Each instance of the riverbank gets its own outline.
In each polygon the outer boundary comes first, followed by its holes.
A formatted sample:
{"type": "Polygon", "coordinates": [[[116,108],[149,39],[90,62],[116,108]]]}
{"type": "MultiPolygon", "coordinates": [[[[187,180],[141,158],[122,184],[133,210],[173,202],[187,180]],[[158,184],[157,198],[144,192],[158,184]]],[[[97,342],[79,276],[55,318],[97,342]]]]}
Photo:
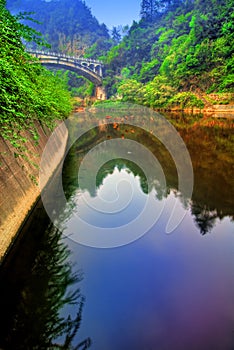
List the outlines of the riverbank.
{"type": "MultiPolygon", "coordinates": [[[[234,103],[223,105],[225,104],[219,104],[207,105],[201,108],[195,106],[191,107],[175,106],[171,107],[153,108],[149,107],[147,108],[152,109],[157,112],[183,113],[189,115],[197,115],[202,114],[205,116],[220,117],[220,118],[224,117],[229,117],[234,118],[234,103]]],[[[107,109],[110,108],[114,108],[119,106],[123,103],[132,103],[129,101],[122,101],[119,99],[114,100],[110,99],[103,101],[96,101],[91,105],[94,107],[99,106],[107,109]]],[[[82,112],[86,109],[84,108],[91,107],[81,103],[79,105],[74,103],[73,112],[82,112]]],[[[134,103],[132,104],[141,105],[134,103]]]]}
{"type": "Polygon", "coordinates": [[[182,113],[188,115],[203,115],[204,117],[225,118],[234,118],[234,105],[214,105],[214,106],[201,109],[196,107],[192,108],[180,108],[180,107],[160,109],[155,109],[155,111],[160,112],[168,112],[173,114],[182,113]]]}
{"type": "MultiPolygon", "coordinates": [[[[39,176],[40,160],[45,146],[51,134],[49,130],[41,127],[38,122],[36,127],[39,137],[37,145],[29,132],[25,131],[23,136],[28,140],[25,145],[27,158],[17,155],[14,147],[7,141],[0,137],[0,189],[1,193],[0,206],[0,262],[1,262],[15,240],[18,232],[40,195],[40,189],[38,185],[39,176]]],[[[50,169],[54,171],[59,164],[64,154],[67,142],[68,134],[66,127],[56,128],[58,135],[58,143],[53,145],[51,152],[50,169]]]]}

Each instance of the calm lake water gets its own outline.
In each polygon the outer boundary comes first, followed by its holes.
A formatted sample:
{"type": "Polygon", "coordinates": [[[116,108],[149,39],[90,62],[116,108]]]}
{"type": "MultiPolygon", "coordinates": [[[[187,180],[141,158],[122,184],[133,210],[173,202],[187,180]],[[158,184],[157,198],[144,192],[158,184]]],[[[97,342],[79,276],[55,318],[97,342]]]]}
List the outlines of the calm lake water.
{"type": "MultiPolygon", "coordinates": [[[[13,349],[85,349],[89,347],[95,350],[188,350],[234,350],[234,233],[233,120],[173,115],[173,122],[187,146],[192,162],[194,174],[194,185],[192,198],[187,198],[178,189],[178,179],[176,166],[168,151],[153,135],[139,128],[117,122],[92,129],[70,148],[63,167],[63,186],[67,203],[58,215],[64,229],[62,233],[51,224],[40,201],[35,208],[11,254],[0,269],[0,348],[4,350],[13,349]],[[121,226],[130,228],[126,236],[133,234],[130,224],[144,209],[149,202],[156,220],[147,232],[129,243],[108,249],[91,247],[77,242],[83,242],[81,237],[74,234],[77,222],[74,217],[78,217],[96,227],[107,231],[121,226]],[[110,151],[104,143],[117,138],[122,140],[130,139],[145,146],[158,159],[164,174],[164,180],[156,170],[155,176],[148,176],[131,157],[137,149],[135,144],[127,143],[124,149],[127,157],[120,158],[116,148],[111,150],[110,160],[105,163],[103,156],[110,151]],[[87,161],[85,180],[78,176],[79,170],[86,155],[95,148],[95,158],[102,164],[93,183],[94,165],[87,161]],[[175,199],[179,200],[179,214],[184,218],[171,234],[166,234],[166,227],[175,199]]],[[[87,119],[81,114],[74,114],[80,125],[87,119]]],[[[55,185],[53,201],[57,201],[55,185]]]]}

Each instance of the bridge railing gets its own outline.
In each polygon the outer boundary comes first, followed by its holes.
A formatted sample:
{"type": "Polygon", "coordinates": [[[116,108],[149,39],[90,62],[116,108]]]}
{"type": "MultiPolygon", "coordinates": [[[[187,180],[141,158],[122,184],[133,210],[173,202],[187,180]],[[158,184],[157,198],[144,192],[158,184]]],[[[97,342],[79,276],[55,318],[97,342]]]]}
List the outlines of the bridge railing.
{"type": "Polygon", "coordinates": [[[71,56],[61,53],[47,51],[35,50],[27,49],[26,51],[31,54],[42,55],[56,57],[64,58],[76,61],[76,60],[85,62],[89,63],[93,63],[97,64],[101,66],[103,66],[103,64],[101,61],[93,59],[86,58],[79,56],[71,56]]]}

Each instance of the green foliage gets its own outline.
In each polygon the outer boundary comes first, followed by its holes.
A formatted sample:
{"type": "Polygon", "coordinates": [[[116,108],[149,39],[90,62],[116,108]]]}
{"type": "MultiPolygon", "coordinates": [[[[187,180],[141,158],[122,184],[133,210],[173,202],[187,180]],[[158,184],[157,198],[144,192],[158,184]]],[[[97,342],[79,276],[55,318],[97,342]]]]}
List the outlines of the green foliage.
{"type": "Polygon", "coordinates": [[[154,80],[144,85],[138,81],[129,79],[121,83],[118,88],[118,94],[122,97],[123,101],[127,101],[144,105],[154,108],[159,108],[166,107],[169,100],[175,93],[175,89],[169,85],[165,77],[157,76],[154,80]]]}
{"type": "Polygon", "coordinates": [[[177,0],[142,0],[141,3],[141,17],[143,21],[151,22],[158,19],[163,12],[169,11],[175,7],[179,1],[177,0]]]}
{"type": "Polygon", "coordinates": [[[158,42],[160,43],[164,43],[169,41],[170,39],[170,38],[174,37],[175,31],[174,29],[170,29],[163,31],[163,32],[160,36],[158,42]]]}
{"type": "Polygon", "coordinates": [[[128,101],[134,103],[142,103],[142,102],[144,98],[143,88],[143,84],[134,80],[128,79],[130,80],[126,80],[122,83],[120,85],[118,88],[118,93],[121,97],[122,96],[123,101],[128,101]]]}
{"type": "Polygon", "coordinates": [[[153,79],[154,79],[155,75],[157,75],[159,71],[160,65],[160,63],[158,59],[156,58],[149,62],[146,62],[142,67],[140,71],[140,73],[139,77],[140,81],[145,82],[149,81],[153,79]]]}
{"type": "Polygon", "coordinates": [[[109,39],[106,39],[100,38],[91,46],[85,49],[84,57],[89,58],[95,59],[99,59],[102,61],[104,61],[106,53],[113,47],[113,41],[109,39]]]}
{"type": "Polygon", "coordinates": [[[181,108],[181,109],[188,108],[192,108],[194,107],[199,108],[203,108],[204,106],[204,102],[191,92],[182,92],[177,94],[169,100],[168,105],[168,106],[173,107],[177,106],[181,108]]]}
{"type": "MultiPolygon", "coordinates": [[[[211,92],[234,92],[233,79],[233,55],[234,39],[233,14],[234,0],[208,0],[184,1],[180,0],[162,1],[147,1],[141,2],[142,20],[138,23],[134,22],[128,33],[119,45],[111,49],[106,62],[113,92],[113,86],[118,87],[118,93],[122,94],[126,101],[129,92],[129,100],[140,100],[143,104],[163,106],[170,100],[169,93],[173,97],[175,93],[190,91],[211,92]],[[154,82],[156,76],[159,82],[165,79],[166,86],[171,88],[165,90],[165,101],[162,97],[163,93],[162,85],[154,82]],[[140,91],[133,91],[133,86],[137,89],[140,91]],[[155,94],[152,93],[155,87],[155,94]],[[138,84],[140,82],[146,85],[138,84]]],[[[190,94],[188,101],[179,101],[183,96],[178,95],[178,103],[199,107],[202,103],[198,101],[190,94]]]]}
{"type": "Polygon", "coordinates": [[[81,98],[90,97],[94,96],[95,86],[94,84],[85,78],[81,76],[74,72],[70,71],[59,70],[58,72],[57,70],[57,74],[61,80],[62,80],[67,84],[68,88],[68,89],[71,93],[72,97],[77,97],[81,98]]]}
{"type": "Polygon", "coordinates": [[[114,44],[119,44],[121,40],[121,38],[120,29],[114,26],[112,29],[111,34],[114,44]]]}
{"type": "MultiPolygon", "coordinates": [[[[152,106],[165,106],[172,97],[177,93],[189,91],[200,92],[233,92],[233,58],[234,36],[233,14],[234,0],[196,0],[192,1],[178,0],[147,0],[141,1],[141,21],[134,23],[120,42],[120,33],[118,28],[113,28],[111,39],[104,24],[100,26],[85,4],[79,0],[53,0],[49,2],[42,0],[35,1],[31,0],[8,0],[9,5],[15,2],[22,7],[23,1],[26,5],[21,10],[33,10],[37,12],[36,19],[43,22],[42,31],[54,49],[101,59],[105,65],[104,85],[109,97],[118,94],[123,95],[125,99],[137,101],[152,106]],[[140,90],[134,92],[134,88],[140,90]],[[154,94],[152,88],[156,89],[154,94]]],[[[72,92],[75,96],[79,90],[80,96],[87,96],[93,88],[85,83],[83,87],[78,84],[78,90],[73,86],[72,92]]]]}
{"type": "Polygon", "coordinates": [[[86,81],[85,84],[82,85],[78,88],[73,88],[71,91],[73,96],[77,96],[84,99],[84,98],[89,97],[95,96],[94,95],[95,89],[95,85],[93,83],[86,81]]]}
{"type": "MultiPolygon", "coordinates": [[[[23,25],[18,23],[17,19],[8,12],[4,6],[0,5],[0,48],[1,52],[0,63],[0,113],[1,117],[0,122],[1,135],[6,139],[8,139],[17,150],[17,153],[26,151],[24,145],[25,141],[19,133],[25,129],[31,131],[33,137],[36,137],[34,128],[35,120],[49,127],[53,126],[56,119],[62,118],[68,115],[71,108],[70,101],[70,97],[65,85],[57,76],[41,67],[39,63],[29,55],[25,51],[21,41],[21,37],[24,29],[23,25]]],[[[26,25],[25,32],[29,36],[29,30],[26,25]]]]}
{"type": "Polygon", "coordinates": [[[17,19],[18,32],[19,36],[25,40],[27,42],[31,42],[35,43],[40,46],[50,47],[50,45],[46,42],[42,36],[42,34],[31,27],[25,24],[23,24],[19,21],[30,21],[31,25],[33,23],[40,24],[39,22],[32,18],[32,12],[21,12],[15,16],[16,21],[17,19]]]}
{"type": "Polygon", "coordinates": [[[165,77],[160,76],[156,76],[153,81],[150,82],[145,85],[145,93],[144,95],[146,102],[147,105],[154,108],[161,108],[166,107],[168,102],[175,92],[175,90],[171,85],[170,87],[169,83],[165,77]]]}
{"type": "Polygon", "coordinates": [[[100,25],[95,17],[91,14],[91,10],[87,6],[84,1],[76,0],[53,0],[49,1],[41,0],[7,0],[7,6],[12,12],[23,11],[34,13],[33,18],[35,18],[38,23],[34,23],[33,28],[38,31],[40,31],[50,44],[53,51],[62,51],[70,54],[83,55],[86,53],[87,49],[96,44],[97,44],[100,55],[101,42],[107,42],[110,38],[107,28],[104,24],[100,25]]]}

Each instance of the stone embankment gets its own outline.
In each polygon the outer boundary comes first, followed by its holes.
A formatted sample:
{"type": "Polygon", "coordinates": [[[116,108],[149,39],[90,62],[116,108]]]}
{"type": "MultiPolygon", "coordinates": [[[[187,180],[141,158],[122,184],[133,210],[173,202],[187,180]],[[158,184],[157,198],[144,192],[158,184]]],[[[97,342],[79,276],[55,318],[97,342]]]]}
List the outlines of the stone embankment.
{"type": "MultiPolygon", "coordinates": [[[[27,160],[16,154],[16,150],[9,143],[0,137],[0,220],[0,263],[14,241],[20,228],[30,212],[40,195],[40,190],[38,184],[39,177],[40,159],[46,144],[50,136],[50,132],[37,125],[36,127],[40,137],[37,146],[29,132],[25,132],[24,136],[28,141],[26,144],[27,150],[26,155],[28,158],[27,160]]],[[[68,132],[65,127],[56,128],[57,136],[56,141],[51,148],[50,152],[51,154],[50,169],[55,170],[62,159],[65,152],[67,142],[68,132]]]]}
{"type": "MultiPolygon", "coordinates": [[[[165,110],[167,111],[180,113],[178,112],[181,112],[189,114],[203,114],[206,116],[218,117],[223,118],[233,118],[234,116],[234,105],[214,105],[211,107],[207,107],[209,106],[204,107],[203,109],[194,107],[189,108],[185,108],[175,107],[168,109],[165,110]]],[[[160,108],[159,111],[161,111],[160,108]]]]}

